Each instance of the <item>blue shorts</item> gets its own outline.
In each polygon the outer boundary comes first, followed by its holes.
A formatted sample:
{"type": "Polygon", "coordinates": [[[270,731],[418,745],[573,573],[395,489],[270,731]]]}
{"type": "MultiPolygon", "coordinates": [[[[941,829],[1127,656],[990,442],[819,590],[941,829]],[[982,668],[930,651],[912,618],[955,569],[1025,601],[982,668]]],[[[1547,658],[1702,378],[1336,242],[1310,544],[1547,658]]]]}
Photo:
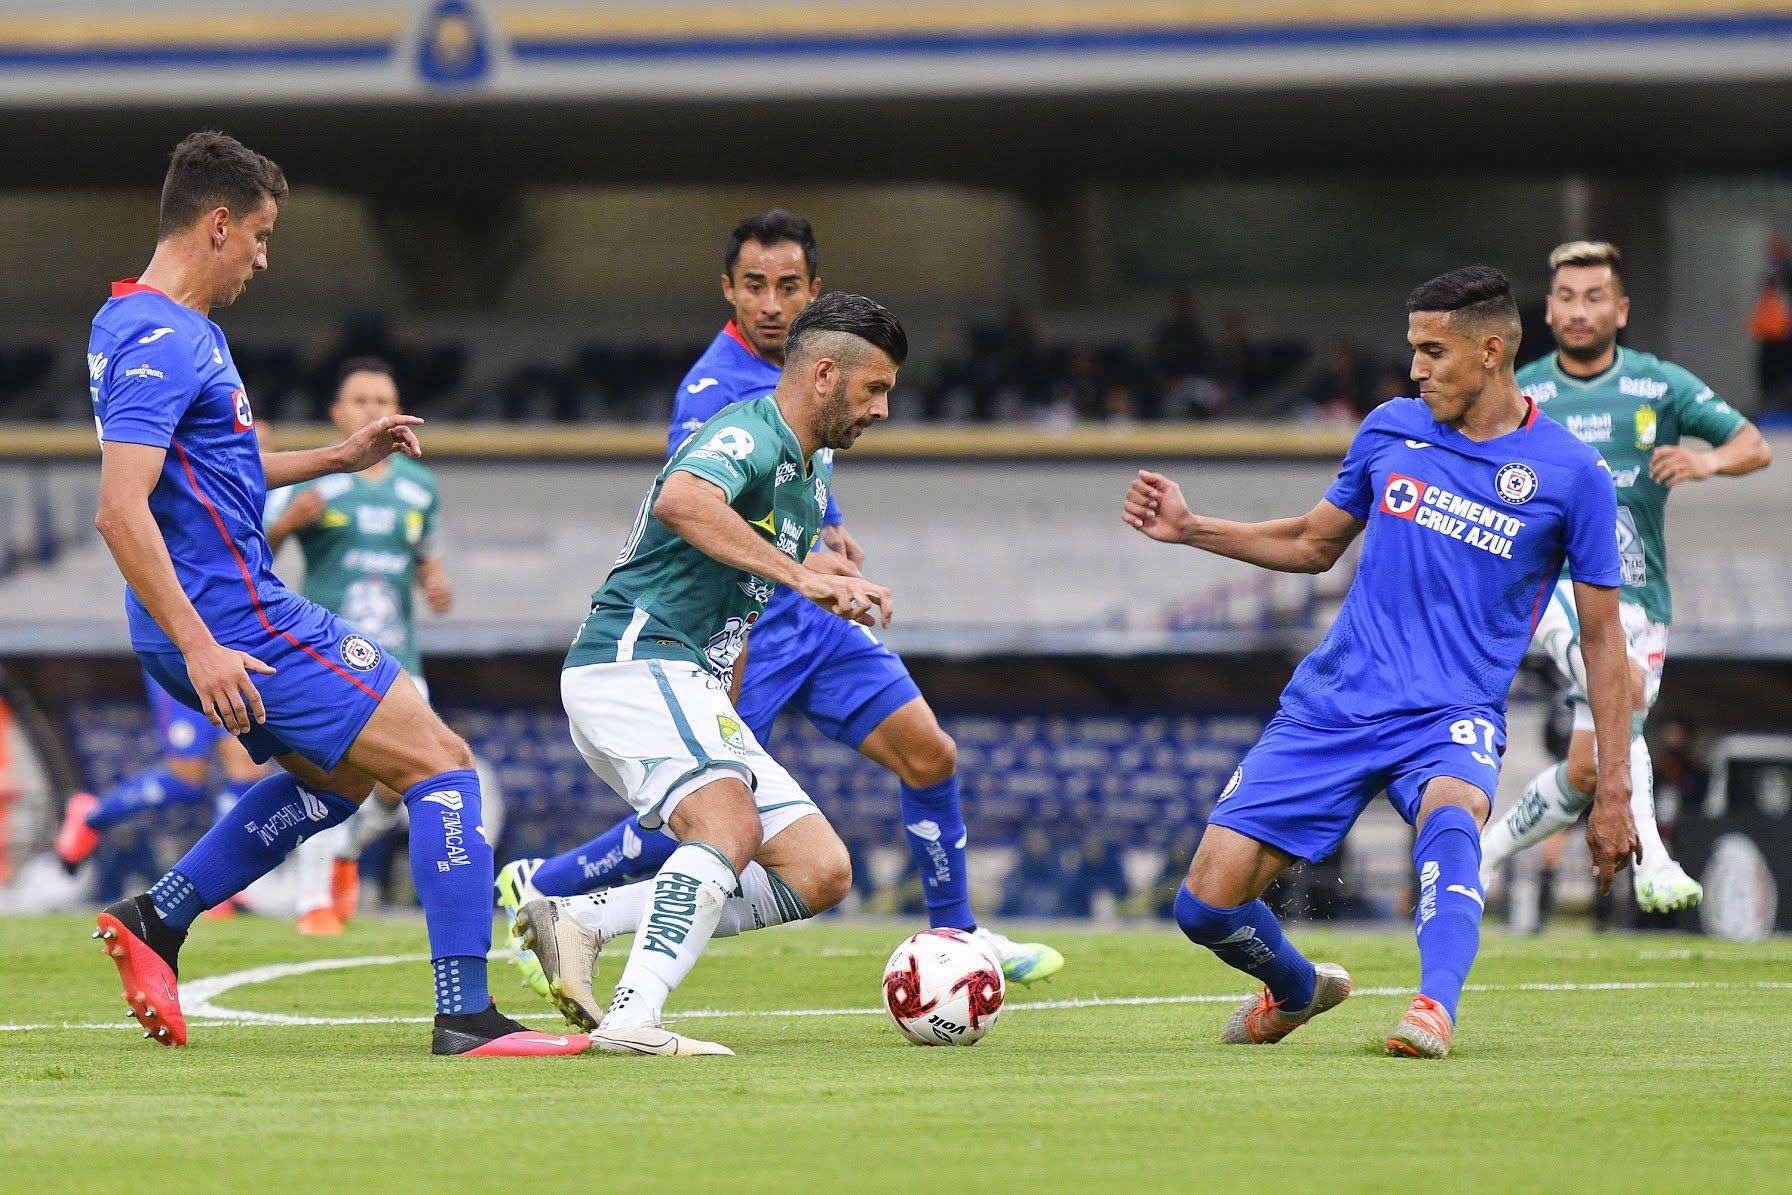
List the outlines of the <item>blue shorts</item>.
{"type": "Polygon", "coordinates": [[[157,730],[162,758],[209,759],[217,742],[226,737],[228,732],[212,725],[204,715],[178,702],[145,669],[144,677],[157,730]]]}
{"type": "Polygon", "coordinates": [[[856,751],[877,725],[921,694],[900,658],[877,639],[870,629],[828,613],[794,592],[779,589],[751,633],[738,710],[760,743],[767,744],[778,712],[793,704],[827,737],[856,751]]]}
{"type": "MultiPolygon", "coordinates": [[[[273,631],[252,642],[228,643],[277,669],[273,675],[249,674],[263,701],[267,721],[238,738],[256,762],[295,752],[327,772],[336,767],[402,669],[394,657],[333,613],[296,595],[284,595],[264,608],[273,631]]],[[[182,704],[197,711],[201,705],[190,684],[184,659],[178,652],[137,652],[149,677],[182,704]]]]}
{"type": "Polygon", "coordinates": [[[1228,783],[1208,821],[1313,862],[1333,854],[1375,794],[1385,790],[1393,806],[1409,824],[1415,823],[1426,783],[1437,777],[1453,777],[1474,785],[1493,800],[1505,742],[1504,711],[1485,707],[1387,717],[1355,728],[1310,727],[1278,712],[1228,783]]]}

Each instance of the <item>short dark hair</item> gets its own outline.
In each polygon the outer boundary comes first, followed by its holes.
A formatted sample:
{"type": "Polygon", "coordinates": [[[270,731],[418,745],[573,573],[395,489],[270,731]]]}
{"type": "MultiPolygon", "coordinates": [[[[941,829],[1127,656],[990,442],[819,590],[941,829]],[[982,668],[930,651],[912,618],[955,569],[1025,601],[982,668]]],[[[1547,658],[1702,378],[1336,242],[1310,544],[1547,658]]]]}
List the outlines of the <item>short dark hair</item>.
{"type": "Polygon", "coordinates": [[[163,239],[187,229],[206,212],[222,206],[244,217],[270,196],[278,206],[286,197],[289,189],[281,168],[265,156],[251,150],[232,137],[218,131],[200,131],[187,136],[172,152],[160,199],[158,238],[163,239]]]}
{"type": "Polygon", "coordinates": [[[1411,292],[1407,304],[1408,313],[1429,312],[1449,312],[1456,321],[1484,326],[1493,325],[1507,342],[1508,357],[1517,350],[1521,332],[1520,314],[1509,281],[1503,273],[1491,266],[1473,265],[1450,271],[1419,286],[1411,292]]]}
{"type": "Polygon", "coordinates": [[[1602,265],[1608,267],[1621,295],[1625,290],[1621,253],[1611,242],[1579,240],[1565,243],[1556,247],[1551,253],[1548,260],[1553,285],[1555,273],[1564,266],[1593,267],[1602,265]]]}
{"type": "Polygon", "coordinates": [[[792,323],[786,338],[785,353],[787,365],[801,358],[808,339],[827,333],[842,333],[850,335],[884,352],[896,366],[903,364],[908,351],[907,334],[897,318],[887,309],[872,299],[860,295],[837,291],[824,294],[805,307],[792,323]]]}
{"type": "Polygon", "coordinates": [[[802,250],[810,279],[817,276],[818,259],[816,242],[812,226],[809,221],[781,207],[774,207],[768,211],[745,218],[732,230],[725,256],[725,273],[732,277],[742,246],[749,241],[755,241],[768,248],[781,243],[796,243],[802,250]]]}
{"type": "Polygon", "coordinates": [[[335,388],[335,393],[339,396],[342,387],[349,377],[357,373],[367,372],[386,376],[396,381],[396,373],[392,364],[380,357],[372,355],[361,355],[345,359],[338,367],[335,388]]]}

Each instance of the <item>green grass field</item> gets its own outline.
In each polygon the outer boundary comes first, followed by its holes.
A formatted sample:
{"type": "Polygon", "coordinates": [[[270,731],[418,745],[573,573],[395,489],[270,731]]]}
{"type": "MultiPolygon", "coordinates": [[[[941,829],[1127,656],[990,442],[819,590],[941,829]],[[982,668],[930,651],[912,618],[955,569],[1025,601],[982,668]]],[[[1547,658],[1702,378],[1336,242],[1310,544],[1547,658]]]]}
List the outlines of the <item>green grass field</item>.
{"type": "MultiPolygon", "coordinates": [[[[1463,1007],[1455,1057],[1440,1063],[1386,1058],[1378,1045],[1406,1001],[1373,989],[1410,986],[1417,972],[1410,935],[1299,932],[1311,955],[1345,963],[1362,993],[1278,1047],[1222,1047],[1216,1040],[1231,1001],[1162,1000],[1243,992],[1245,983],[1167,929],[1048,931],[1070,961],[1057,982],[1011,991],[1001,1023],[974,1049],[910,1047],[881,1014],[789,1015],[788,1010],[876,1010],[882,962],[905,931],[895,925],[796,927],[715,943],[673,1007],[736,1014],[686,1024],[737,1049],[736,1059],[436,1060],[421,1023],[198,1025],[182,1051],[148,1044],[125,1019],[114,973],[80,917],[1,921],[0,1024],[57,1026],[0,1032],[0,1189],[134,1192],[239,1190],[474,1191],[1030,1189],[1327,1190],[1785,1190],[1792,1166],[1792,941],[1745,948],[1686,937],[1488,936],[1463,1007]],[[1029,1002],[1158,998],[1161,1002],[1030,1009],[1029,1002]]],[[[428,967],[412,962],[322,970],[238,986],[214,998],[227,1009],[330,1019],[415,1017],[428,1012],[428,967]]],[[[421,923],[363,921],[338,940],[298,939],[287,924],[248,920],[201,924],[182,961],[185,983],[268,964],[421,952],[421,923]]],[[[491,973],[501,1006],[546,1029],[559,1021],[496,963],[491,973]]]]}

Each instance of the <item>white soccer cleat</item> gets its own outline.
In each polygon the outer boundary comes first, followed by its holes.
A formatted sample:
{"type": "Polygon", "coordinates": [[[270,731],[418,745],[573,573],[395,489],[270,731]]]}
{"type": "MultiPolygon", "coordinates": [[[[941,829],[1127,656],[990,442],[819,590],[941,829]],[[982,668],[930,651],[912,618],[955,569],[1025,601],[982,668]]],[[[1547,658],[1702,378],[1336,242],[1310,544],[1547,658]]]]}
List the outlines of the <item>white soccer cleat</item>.
{"type": "Polygon", "coordinates": [[[667,1056],[733,1056],[734,1052],[724,1045],[692,1038],[671,1031],[656,1022],[631,1028],[597,1029],[591,1035],[592,1042],[607,1053],[667,1056]]]}
{"type": "Polygon", "coordinates": [[[1647,871],[1637,869],[1634,876],[1634,888],[1639,908],[1648,913],[1666,913],[1695,907],[1702,901],[1703,893],[1702,885],[1688,875],[1678,863],[1670,859],[1647,871]]]}
{"type": "Polygon", "coordinates": [[[547,998],[557,1007],[569,1024],[590,1031],[604,1016],[594,998],[591,983],[597,969],[601,947],[598,936],[568,915],[562,898],[540,898],[524,903],[517,914],[513,931],[514,940],[530,952],[539,965],[547,988],[547,998]]]}

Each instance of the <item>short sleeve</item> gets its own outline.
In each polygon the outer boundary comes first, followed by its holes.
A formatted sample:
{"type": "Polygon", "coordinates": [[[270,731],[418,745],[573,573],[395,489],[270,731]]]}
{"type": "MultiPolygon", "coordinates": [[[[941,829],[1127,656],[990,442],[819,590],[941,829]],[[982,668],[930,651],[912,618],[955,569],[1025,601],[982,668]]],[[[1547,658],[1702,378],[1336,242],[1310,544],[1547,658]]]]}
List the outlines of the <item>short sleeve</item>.
{"type": "Polygon", "coordinates": [[[1358,520],[1368,521],[1372,506],[1372,482],[1370,473],[1377,437],[1372,429],[1378,420],[1373,412],[1358,430],[1341,465],[1336,479],[1324,495],[1324,500],[1358,520]]]}
{"type": "Polygon", "coordinates": [[[115,350],[105,370],[101,440],[142,444],[166,449],[172,442],[176,427],[201,390],[192,344],[184,334],[171,328],[145,328],[133,333],[115,350]]]}
{"type": "Polygon", "coordinates": [[[268,493],[264,505],[263,524],[270,527],[289,507],[294,496],[311,483],[299,483],[301,484],[281,487],[268,493]]]}
{"type": "Polygon", "coordinates": [[[1670,395],[1675,408],[1681,433],[1701,439],[1714,446],[1722,446],[1746,423],[1746,418],[1717,395],[1696,376],[1682,367],[1663,364],[1670,383],[1670,395]]]}
{"type": "Polygon", "coordinates": [[[431,500],[422,513],[422,530],[417,543],[419,556],[426,557],[434,554],[435,542],[441,500],[439,490],[432,485],[429,489],[431,500]]]}
{"type": "Polygon", "coordinates": [[[700,363],[681,383],[675,398],[669,433],[667,455],[672,457],[701,426],[735,400],[732,388],[725,380],[699,373],[700,363]]]}
{"type": "Polygon", "coordinates": [[[1573,581],[1605,587],[1619,587],[1623,579],[1618,541],[1618,520],[1616,490],[1609,468],[1601,460],[1584,466],[1576,477],[1565,515],[1566,521],[1564,540],[1569,574],[1573,581]]]}
{"type": "Polygon", "coordinates": [[[779,456],[779,442],[773,430],[737,411],[732,418],[713,423],[699,433],[701,440],[693,437],[675,459],[671,470],[688,472],[719,486],[731,503],[754,482],[774,472],[779,456]]]}

